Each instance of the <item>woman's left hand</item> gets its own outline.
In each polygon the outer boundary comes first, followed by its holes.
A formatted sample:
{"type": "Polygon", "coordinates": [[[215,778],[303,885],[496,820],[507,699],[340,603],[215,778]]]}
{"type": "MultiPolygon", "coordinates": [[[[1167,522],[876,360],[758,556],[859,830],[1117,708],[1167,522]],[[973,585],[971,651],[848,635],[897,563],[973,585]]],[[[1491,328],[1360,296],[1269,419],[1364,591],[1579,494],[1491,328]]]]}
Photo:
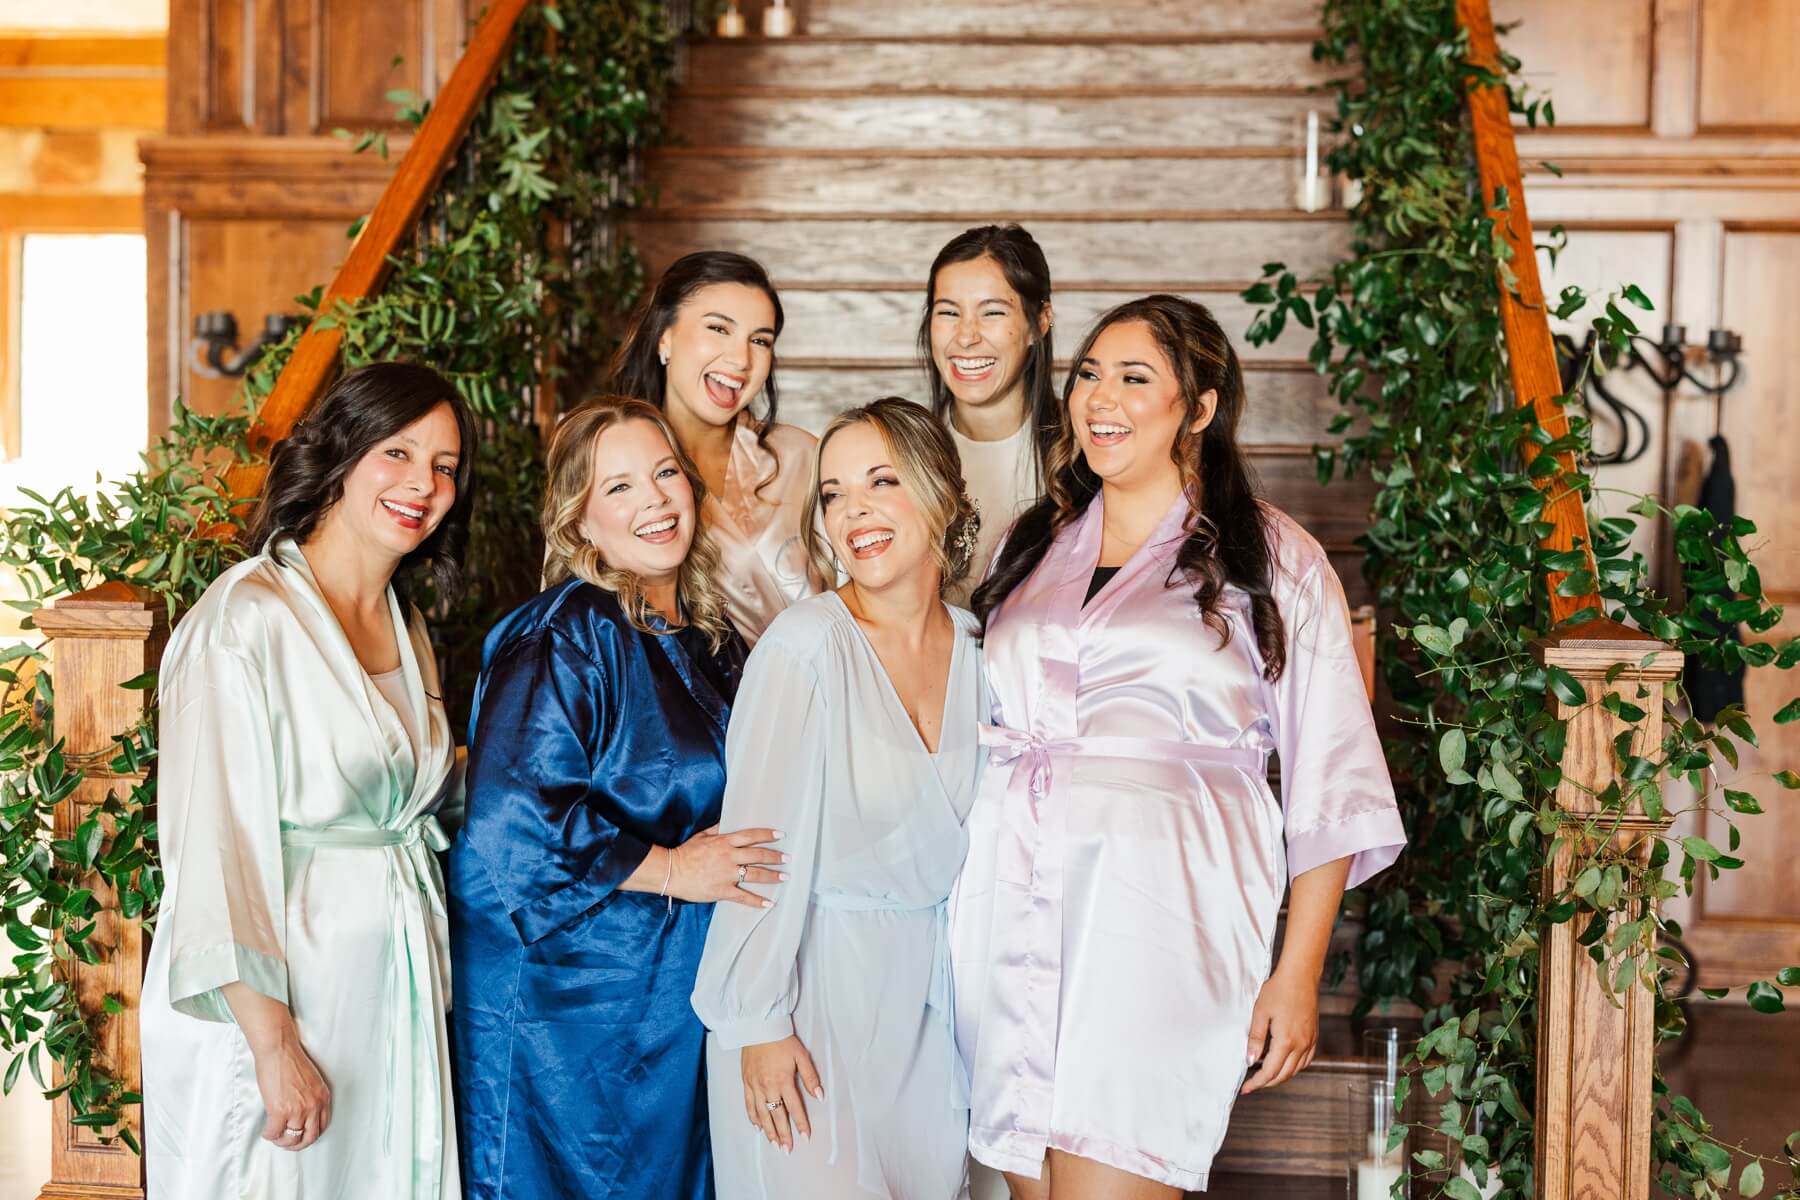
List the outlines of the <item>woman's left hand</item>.
{"type": "Polygon", "coordinates": [[[1240,1095],[1286,1082],[1313,1061],[1318,1040],[1318,980],[1297,972],[1283,973],[1279,968],[1263,985],[1253,1009],[1248,1041],[1248,1062],[1261,1064],[1244,1082],[1240,1095]]]}

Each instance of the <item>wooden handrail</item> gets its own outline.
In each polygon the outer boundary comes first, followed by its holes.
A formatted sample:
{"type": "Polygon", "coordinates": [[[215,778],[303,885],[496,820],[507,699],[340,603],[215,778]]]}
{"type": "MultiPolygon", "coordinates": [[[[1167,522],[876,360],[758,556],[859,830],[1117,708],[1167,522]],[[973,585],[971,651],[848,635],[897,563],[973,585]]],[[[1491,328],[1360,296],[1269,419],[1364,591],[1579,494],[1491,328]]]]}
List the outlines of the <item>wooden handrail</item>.
{"type": "MultiPolygon", "coordinates": [[[[390,258],[412,233],[486,97],[506,55],[518,19],[529,0],[490,0],[486,11],[336,275],[322,296],[321,312],[330,312],[337,302],[360,300],[379,291],[391,268],[390,258]]],[[[300,339],[260,411],[250,437],[251,449],[261,452],[286,435],[327,386],[335,371],[343,331],[314,324],[300,339]]],[[[234,467],[227,479],[233,497],[245,500],[258,495],[266,469],[260,463],[234,467]]]]}
{"type": "MultiPolygon", "coordinates": [[[[1516,403],[1534,409],[1539,425],[1555,439],[1569,433],[1569,421],[1560,401],[1563,387],[1549,324],[1505,87],[1470,81],[1468,96],[1478,171],[1486,209],[1512,252],[1513,287],[1501,287],[1501,315],[1516,403]],[[1504,195],[1504,208],[1495,208],[1496,197],[1504,195]]],[[[1576,470],[1572,452],[1557,454],[1561,470],[1538,481],[1548,495],[1544,516],[1555,527],[1543,544],[1554,551],[1582,550],[1592,578],[1593,560],[1583,497],[1567,487],[1564,477],[1576,470]]],[[[1469,62],[1500,76],[1499,53],[1489,0],[1457,0],[1458,21],[1469,33],[1469,62]]],[[[1549,603],[1556,624],[1581,610],[1603,608],[1597,593],[1568,598],[1557,591],[1564,574],[1551,576],[1549,603]]],[[[1528,465],[1542,451],[1538,445],[1527,440],[1521,450],[1528,465]]]]}

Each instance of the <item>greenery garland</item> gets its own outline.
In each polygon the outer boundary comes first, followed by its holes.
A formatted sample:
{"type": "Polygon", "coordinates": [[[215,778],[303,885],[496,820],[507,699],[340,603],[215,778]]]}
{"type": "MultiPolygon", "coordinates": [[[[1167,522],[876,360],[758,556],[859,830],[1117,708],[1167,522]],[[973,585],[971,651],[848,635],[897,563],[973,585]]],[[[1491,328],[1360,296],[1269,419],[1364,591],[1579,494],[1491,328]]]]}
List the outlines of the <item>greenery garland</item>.
{"type": "MultiPolygon", "coordinates": [[[[535,592],[542,558],[535,512],[540,484],[535,406],[547,383],[558,397],[580,398],[594,385],[643,282],[641,268],[618,215],[641,202],[640,154],[666,135],[660,111],[676,65],[677,39],[687,6],[652,0],[545,0],[522,15],[508,59],[418,229],[379,296],[318,313],[318,291],[305,299],[318,321],[342,328],[345,364],[396,358],[425,362],[445,373],[478,411],[484,426],[465,594],[452,604],[425,597],[451,698],[469,695],[483,634],[494,618],[535,592]]],[[[100,962],[110,949],[97,932],[107,890],[123,914],[153,925],[162,889],[153,822],[154,776],[88,813],[71,839],[52,839],[53,810],[83,778],[52,734],[53,686],[43,650],[21,643],[0,652],[0,924],[16,951],[0,975],[0,1082],[9,1093],[26,1069],[48,1097],[67,1095],[77,1122],[138,1148],[121,1110],[138,1101],[104,1060],[99,1035],[118,998],[94,1010],[79,1003],[69,974],[76,962],[100,962]],[[50,1088],[45,1063],[57,1066],[63,1082],[50,1088]]],[[[223,489],[224,469],[251,458],[246,439],[257,402],[267,395],[299,336],[297,331],[261,359],[245,382],[243,412],[209,418],[183,410],[136,475],[89,497],[71,488],[9,512],[0,526],[0,562],[17,571],[26,592],[23,611],[113,579],[147,588],[174,619],[244,552],[233,538],[243,521],[223,489]]],[[[136,774],[155,758],[154,711],[117,737],[113,771],[136,774]]],[[[427,107],[418,97],[394,92],[402,117],[417,126],[427,107]]],[[[356,148],[387,152],[383,135],[365,133],[356,148]]],[[[153,687],[149,676],[126,686],[153,687]]]]}
{"type": "MultiPolygon", "coordinates": [[[[1564,596],[1598,593],[1608,615],[1674,644],[1692,661],[1723,669],[1796,665],[1800,643],[1737,642],[1738,624],[1763,633],[1779,621],[1743,545],[1756,528],[1741,516],[1723,529],[1704,511],[1642,499],[1624,517],[1590,513],[1594,571],[1580,554],[1544,550],[1546,487],[1593,497],[1588,475],[1555,476],[1558,452],[1590,453],[1589,425],[1572,411],[1570,435],[1554,440],[1511,400],[1495,281],[1510,278],[1507,247],[1484,212],[1465,95],[1468,48],[1451,0],[1326,0],[1315,58],[1359,67],[1338,85],[1333,168],[1360,186],[1351,253],[1314,286],[1274,263],[1244,297],[1261,306],[1249,339],[1266,344],[1293,321],[1313,331],[1310,358],[1343,407],[1330,430],[1343,441],[1317,452],[1321,481],[1367,474],[1377,486],[1364,569],[1386,617],[1378,655],[1395,714],[1385,744],[1413,845],[1366,893],[1366,926],[1357,949],[1362,1012],[1383,1001],[1411,1001],[1426,1009],[1425,1034],[1413,1058],[1438,1115],[1425,1125],[1449,1144],[1413,1154],[1414,1194],[1480,1200],[1462,1165],[1482,1182],[1497,1171],[1507,1197],[1532,1195],[1538,943],[1552,924],[1575,921],[1606,985],[1616,992],[1643,982],[1656,991],[1659,1040],[1681,1036],[1681,1018],[1667,984],[1686,965],[1672,940],[1680,931],[1654,907],[1697,877],[1739,867],[1737,816],[1758,812],[1756,798],[1727,780],[1756,731],[1741,709],[1726,709],[1710,729],[1687,716],[1678,685],[1652,696],[1641,686],[1594,698],[1568,673],[1538,666],[1529,643],[1552,630],[1547,596],[1556,573],[1564,596]],[[1619,780],[1600,796],[1604,812],[1584,825],[1554,805],[1566,725],[1546,711],[1547,692],[1568,705],[1601,704],[1634,729],[1661,705],[1666,729],[1659,746],[1617,741],[1619,780]],[[1733,819],[1724,849],[1699,836],[1659,839],[1646,867],[1604,850],[1582,864],[1567,895],[1542,898],[1540,884],[1556,839],[1599,834],[1635,801],[1653,818],[1699,807],[1733,819]],[[1650,592],[1646,560],[1629,545],[1639,518],[1669,522],[1687,594],[1677,602],[1650,592]],[[1526,468],[1518,449],[1529,438],[1545,451],[1526,468]]],[[[1655,1177],[1674,1196],[1719,1197],[1731,1184],[1734,1151],[1658,1076],[1653,1144],[1655,1177]]],[[[1637,331],[1625,308],[1651,306],[1640,290],[1624,287],[1594,323],[1601,351],[1619,349],[1637,331]]],[[[1736,1180],[1741,1195],[1759,1195],[1769,1165],[1800,1175],[1800,1133],[1793,1135],[1785,1164],[1749,1155],[1736,1180]]],[[[1800,967],[1748,988],[1752,1007],[1777,1012],[1800,967]]],[[[1553,120],[1548,101],[1526,102],[1509,57],[1504,80],[1515,112],[1553,120]]],[[[1555,305],[1559,318],[1581,311],[1589,297],[1571,287],[1555,305]]],[[[1799,701],[1773,716],[1777,723],[1800,718],[1799,701]]],[[[1800,787],[1800,775],[1780,771],[1782,787],[1800,787]]]]}

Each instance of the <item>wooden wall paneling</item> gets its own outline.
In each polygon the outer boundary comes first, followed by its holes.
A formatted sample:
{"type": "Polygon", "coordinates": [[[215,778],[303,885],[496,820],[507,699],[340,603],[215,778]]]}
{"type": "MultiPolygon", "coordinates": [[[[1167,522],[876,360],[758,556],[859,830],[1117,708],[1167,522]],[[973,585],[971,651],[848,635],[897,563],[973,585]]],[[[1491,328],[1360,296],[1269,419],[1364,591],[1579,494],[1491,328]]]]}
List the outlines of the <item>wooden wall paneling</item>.
{"type": "Polygon", "coordinates": [[[20,295],[21,249],[19,237],[0,223],[0,460],[11,460],[20,455],[22,408],[18,402],[20,379],[20,295]]]}
{"type": "Polygon", "coordinates": [[[1653,0],[1588,0],[1575,6],[1556,0],[1495,0],[1492,13],[1497,24],[1518,23],[1504,38],[1505,48],[1521,60],[1523,80],[1535,95],[1549,94],[1554,100],[1558,129],[1648,129],[1652,118],[1653,0]]]}
{"type": "MultiPolygon", "coordinates": [[[[1577,176],[1571,173],[1560,180],[1546,173],[1529,173],[1527,183],[1534,211],[1545,221],[1677,222],[1784,221],[1800,215],[1800,175],[1757,177],[1577,176]]],[[[1716,267],[1705,272],[1708,278],[1716,276],[1716,267]]]]}
{"type": "MultiPolygon", "coordinates": [[[[1039,220],[1026,226],[1043,249],[1057,287],[1078,288],[1098,284],[1151,291],[1182,281],[1207,281],[1217,290],[1258,279],[1262,264],[1279,259],[1307,276],[1323,270],[1348,250],[1350,227],[1335,213],[1314,220],[1100,221],[1039,220]]],[[[769,268],[777,286],[862,283],[874,279],[917,288],[922,303],[926,272],[939,247],[977,222],[969,220],[794,220],[774,217],[763,219],[640,220],[632,225],[632,236],[652,279],[681,254],[700,247],[735,250],[755,257],[769,268]]],[[[1077,331],[1065,329],[1060,336],[1073,338],[1077,331]]]]}
{"type": "MultiPolygon", "coordinates": [[[[247,131],[254,129],[254,75],[255,0],[202,0],[203,22],[201,65],[206,75],[201,127],[207,130],[247,131]]],[[[176,81],[174,86],[182,86],[184,81],[176,81]]]]}
{"type": "Polygon", "coordinates": [[[901,39],[867,42],[827,36],[804,36],[789,40],[700,39],[689,47],[685,83],[698,88],[769,86],[790,90],[865,88],[889,92],[932,92],[947,87],[996,92],[1056,89],[1069,94],[1120,89],[1188,92],[1293,93],[1327,83],[1343,69],[1311,58],[1309,42],[1297,40],[1244,41],[1173,35],[1156,43],[1114,40],[1103,35],[1032,39],[996,29],[925,48],[917,41],[901,39]]]}
{"type": "Polygon", "coordinates": [[[180,303],[169,306],[167,344],[183,348],[179,360],[168,365],[170,396],[179,395],[195,412],[216,413],[231,409],[239,382],[235,378],[208,379],[194,371],[186,351],[196,313],[213,310],[231,311],[237,319],[241,347],[259,334],[266,314],[302,312],[293,298],[330,279],[348,250],[345,219],[253,219],[214,217],[182,217],[179,235],[180,303]],[[268,253],[271,246],[280,247],[278,256],[268,253]]]}
{"type": "MultiPolygon", "coordinates": [[[[1675,237],[1673,228],[1622,228],[1583,224],[1568,227],[1568,242],[1554,264],[1544,261],[1546,294],[1555,295],[1566,285],[1581,286],[1592,298],[1588,306],[1565,321],[1552,321],[1553,331],[1581,340],[1591,328],[1594,317],[1603,315],[1605,301],[1628,284],[1636,284],[1657,307],[1650,313],[1624,303],[1621,308],[1653,342],[1664,323],[1671,320],[1675,237]]],[[[1600,379],[1609,390],[1648,421],[1650,440],[1642,457],[1633,463],[1599,466],[1594,473],[1600,487],[1635,494],[1668,495],[1663,457],[1667,431],[1661,391],[1642,371],[1615,371],[1600,379]]],[[[1588,414],[1595,424],[1596,445],[1606,450],[1620,445],[1621,423],[1597,397],[1588,414]]],[[[1594,506],[1601,514],[1624,514],[1633,497],[1602,492],[1595,496],[1594,506]]],[[[1644,522],[1634,543],[1645,554],[1656,554],[1660,533],[1654,523],[1644,522]]]]}
{"type": "Polygon", "coordinates": [[[1671,138],[1691,137],[1697,130],[1698,8],[1702,0],[1655,0],[1654,9],[1652,96],[1652,130],[1658,137],[1671,138]]]}
{"type": "Polygon", "coordinates": [[[1739,511],[1756,521],[1766,544],[1758,559],[1763,585],[1769,591],[1800,595],[1800,498],[1792,484],[1800,472],[1800,455],[1791,439],[1768,435],[1792,427],[1794,397],[1800,394],[1800,363],[1792,353],[1800,343],[1800,309],[1785,300],[1800,275],[1800,223],[1783,226],[1727,224],[1724,229],[1720,313],[1722,324],[1739,332],[1744,340],[1744,377],[1724,401],[1724,434],[1733,447],[1739,511]]]}
{"type": "Polygon", "coordinates": [[[801,9],[800,30],[816,34],[906,36],[955,36],[1001,32],[1046,36],[1114,34],[1149,39],[1172,35],[1286,35],[1310,39],[1318,24],[1318,0],[1210,0],[1203,4],[1188,0],[1133,0],[1125,5],[1112,0],[991,0],[977,5],[958,0],[806,0],[801,9]]]}
{"type": "Polygon", "coordinates": [[[314,109],[310,124],[297,132],[329,133],[336,128],[356,129],[397,127],[394,104],[385,98],[387,92],[398,88],[424,94],[428,62],[435,69],[435,48],[425,41],[430,23],[424,10],[436,0],[389,0],[381,4],[369,4],[362,0],[309,0],[314,22],[311,44],[314,109]]]}
{"type": "Polygon", "coordinates": [[[914,153],[898,147],[881,151],[757,150],[708,144],[652,153],[648,164],[658,208],[643,219],[659,220],[738,215],[835,215],[872,221],[900,217],[976,222],[1085,214],[1097,220],[1125,216],[1293,212],[1302,169],[1301,151],[1279,151],[1256,157],[1213,157],[1158,148],[1134,150],[1095,149],[1073,153],[1032,153],[1013,146],[997,151],[968,150],[950,154],[914,153]],[[968,174],[979,171],[980,184],[971,189],[968,174]]]}
{"type": "Polygon", "coordinates": [[[1215,150],[1288,150],[1301,144],[1306,111],[1321,106],[1316,98],[1279,96],[1168,96],[1159,92],[1097,97],[1066,96],[1055,89],[997,97],[977,92],[875,95],[855,90],[833,93],[805,90],[787,92],[767,89],[685,89],[670,106],[671,127],[677,137],[693,143],[802,148],[991,149],[1015,144],[1068,148],[1149,146],[1202,147],[1215,150]]]}
{"type": "Polygon", "coordinates": [[[1800,7],[1789,0],[1703,0],[1700,6],[1698,45],[1698,128],[1703,132],[1800,131],[1800,76],[1793,67],[1800,54],[1800,7]]]}

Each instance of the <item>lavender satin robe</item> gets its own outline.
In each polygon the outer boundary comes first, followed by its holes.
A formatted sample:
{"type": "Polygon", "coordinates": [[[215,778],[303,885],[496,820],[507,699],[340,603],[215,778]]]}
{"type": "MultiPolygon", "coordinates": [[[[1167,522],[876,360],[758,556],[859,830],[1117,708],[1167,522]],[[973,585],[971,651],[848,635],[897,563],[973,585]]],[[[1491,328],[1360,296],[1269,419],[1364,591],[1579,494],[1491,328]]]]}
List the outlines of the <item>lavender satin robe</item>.
{"type": "Polygon", "coordinates": [[[768,431],[767,446],[759,445],[754,428],[741,419],[734,430],[734,442],[723,495],[707,495],[701,517],[721,552],[728,615],[748,644],[753,645],[775,616],[793,602],[822,590],[822,583],[811,573],[800,539],[800,524],[809,487],[817,438],[794,426],[777,424],[768,431]]]}
{"type": "Polygon", "coordinates": [[[1243,1077],[1251,1008],[1269,972],[1278,911],[1289,879],[1348,855],[1352,887],[1393,863],[1406,839],[1353,650],[1344,593],[1320,546],[1286,515],[1276,514],[1277,602],[1288,630],[1287,669],[1276,683],[1265,682],[1243,593],[1227,591],[1228,644],[1202,621],[1185,580],[1167,586],[1187,504],[1178,499],[1152,537],[1089,604],[1082,605],[1101,547],[1102,503],[1098,497],[991,619],[984,648],[996,709],[983,737],[991,756],[970,821],[971,848],[951,908],[958,1043],[972,1074],[971,1152],[981,1163],[1036,1178],[1048,1147],[1085,1157],[1173,1186],[1202,1191],[1243,1077]],[[1264,769],[1270,753],[1280,756],[1282,797],[1273,796],[1264,769]]]}

